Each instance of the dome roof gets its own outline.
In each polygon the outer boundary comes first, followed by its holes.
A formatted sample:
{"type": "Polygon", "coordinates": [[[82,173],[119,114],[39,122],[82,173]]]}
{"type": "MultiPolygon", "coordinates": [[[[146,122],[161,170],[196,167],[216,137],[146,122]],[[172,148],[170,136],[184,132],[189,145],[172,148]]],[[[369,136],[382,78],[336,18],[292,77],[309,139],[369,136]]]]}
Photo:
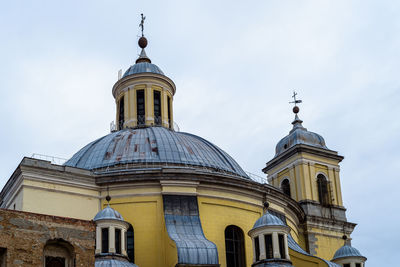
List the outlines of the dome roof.
{"type": "Polygon", "coordinates": [[[280,140],[276,146],[276,156],[282,153],[295,145],[302,144],[311,146],[324,149],[328,149],[325,144],[325,142],[322,136],[318,134],[313,132],[307,131],[307,129],[302,126],[302,122],[296,115],[295,120],[291,123],[293,124],[293,128],[287,136],[280,140]]]}
{"type": "Polygon", "coordinates": [[[261,228],[259,227],[268,226],[282,226],[287,227],[282,221],[281,219],[280,219],[276,216],[272,214],[267,211],[265,214],[256,221],[252,229],[261,228]]]}
{"type": "Polygon", "coordinates": [[[332,260],[348,257],[361,257],[365,258],[357,249],[349,245],[344,245],[336,251],[332,260]]]}
{"type": "Polygon", "coordinates": [[[117,260],[119,259],[96,258],[95,263],[95,267],[136,267],[138,266],[134,264],[127,261],[117,260]]]}
{"type": "Polygon", "coordinates": [[[195,166],[211,168],[223,173],[227,172],[248,179],[247,175],[235,161],[232,157],[215,145],[200,137],[187,133],[173,131],[163,127],[146,127],[148,128],[126,129],[111,133],[89,144],[76,153],[76,154],[64,164],[68,166],[91,170],[106,167],[110,167],[122,164],[172,164],[188,166],[195,166]]]}
{"type": "Polygon", "coordinates": [[[153,73],[157,74],[164,75],[163,71],[156,65],[148,62],[139,62],[129,67],[127,71],[124,73],[123,78],[130,75],[134,74],[143,73],[153,73]]]}
{"type": "Polygon", "coordinates": [[[122,221],[124,221],[124,220],[121,214],[117,211],[112,208],[108,205],[104,209],[97,213],[93,220],[94,221],[102,220],[107,219],[122,221]]]}

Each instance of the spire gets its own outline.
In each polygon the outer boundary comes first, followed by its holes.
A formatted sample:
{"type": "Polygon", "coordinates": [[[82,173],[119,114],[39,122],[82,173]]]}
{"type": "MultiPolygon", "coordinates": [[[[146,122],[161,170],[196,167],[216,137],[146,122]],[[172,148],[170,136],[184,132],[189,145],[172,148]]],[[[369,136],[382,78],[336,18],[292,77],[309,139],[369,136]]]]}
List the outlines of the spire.
{"type": "Polygon", "coordinates": [[[151,61],[148,57],[145,51],[145,47],[147,47],[148,42],[144,35],[143,30],[144,32],[144,21],[146,17],[141,14],[141,22],[139,25],[139,26],[141,29],[142,36],[139,38],[138,43],[139,47],[142,48],[141,52],[138,59],[137,58],[136,63],[147,62],[147,63],[151,63],[151,61]]]}
{"type": "Polygon", "coordinates": [[[297,104],[302,103],[302,100],[296,99],[297,94],[294,90],[293,92],[293,96],[291,97],[295,100],[291,102],[288,103],[293,103],[294,105],[293,110],[292,108],[294,115],[295,113],[295,118],[293,122],[292,121],[293,128],[291,131],[291,132],[299,128],[307,130],[302,126],[302,122],[304,122],[299,118],[297,114],[299,113],[300,109],[297,105],[297,104]]]}

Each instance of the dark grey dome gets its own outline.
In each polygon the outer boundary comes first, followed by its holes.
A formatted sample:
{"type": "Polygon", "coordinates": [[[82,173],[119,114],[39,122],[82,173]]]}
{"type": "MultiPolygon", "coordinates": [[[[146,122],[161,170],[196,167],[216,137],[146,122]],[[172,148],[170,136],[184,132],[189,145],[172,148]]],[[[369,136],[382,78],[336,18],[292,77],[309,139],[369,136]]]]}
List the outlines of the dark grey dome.
{"type": "Polygon", "coordinates": [[[265,214],[256,221],[252,229],[261,228],[259,227],[268,226],[281,226],[286,227],[286,226],[282,221],[281,219],[280,219],[276,216],[268,212],[265,213],[265,214]]]}
{"type": "Polygon", "coordinates": [[[113,220],[124,221],[124,220],[121,214],[117,211],[112,208],[108,205],[104,209],[97,213],[93,220],[94,221],[104,220],[108,219],[109,220],[113,220]]]}
{"type": "Polygon", "coordinates": [[[292,147],[299,144],[303,144],[319,148],[328,149],[325,144],[325,142],[322,136],[318,134],[313,132],[307,131],[308,130],[301,125],[302,121],[296,116],[295,120],[291,123],[293,124],[293,128],[287,136],[280,140],[276,146],[276,156],[282,153],[292,147]]]}
{"type": "Polygon", "coordinates": [[[116,259],[100,258],[96,258],[95,263],[95,267],[136,267],[138,266],[134,264],[127,261],[124,261],[116,259]]]}
{"type": "Polygon", "coordinates": [[[136,163],[141,165],[146,164],[173,164],[191,166],[197,166],[211,168],[217,171],[237,175],[243,178],[249,178],[246,174],[231,156],[215,145],[200,137],[187,133],[173,131],[163,127],[147,127],[149,128],[126,129],[111,133],[89,144],[76,153],[76,154],[64,164],[67,166],[81,168],[90,170],[124,164],[136,163]]]}
{"type": "Polygon", "coordinates": [[[357,249],[349,245],[344,245],[336,251],[332,260],[335,260],[340,258],[353,257],[360,257],[365,258],[357,249]]]}
{"type": "Polygon", "coordinates": [[[154,73],[162,75],[164,75],[163,71],[156,65],[148,62],[139,62],[129,67],[129,69],[124,73],[123,78],[130,75],[134,74],[143,73],[154,73]]]}

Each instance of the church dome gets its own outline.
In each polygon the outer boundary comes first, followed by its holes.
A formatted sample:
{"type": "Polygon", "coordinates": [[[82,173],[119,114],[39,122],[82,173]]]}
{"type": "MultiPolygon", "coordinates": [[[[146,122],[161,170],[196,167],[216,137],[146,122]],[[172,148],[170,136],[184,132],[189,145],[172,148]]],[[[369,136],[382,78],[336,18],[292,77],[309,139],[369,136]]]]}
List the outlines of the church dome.
{"type": "Polygon", "coordinates": [[[256,221],[252,229],[261,228],[259,227],[268,226],[282,226],[286,227],[286,226],[282,221],[281,219],[280,219],[276,216],[268,212],[265,213],[265,214],[256,221]]]}
{"type": "Polygon", "coordinates": [[[276,156],[284,152],[292,147],[296,145],[302,144],[311,146],[324,149],[328,149],[326,146],[325,141],[322,136],[316,133],[308,131],[307,129],[302,126],[302,119],[301,121],[296,114],[295,120],[291,123],[293,124],[293,128],[288,135],[281,139],[276,146],[276,156]]]}
{"type": "Polygon", "coordinates": [[[163,127],[148,127],[134,129],[128,128],[115,132],[109,134],[92,142],[84,147],[65,163],[66,166],[74,167],[91,170],[102,168],[111,167],[123,164],[136,164],[140,165],[155,164],[164,164],[184,166],[194,166],[210,168],[223,173],[228,173],[249,179],[247,175],[235,161],[234,159],[221,149],[207,140],[192,134],[180,132],[176,132],[163,127]]]}
{"type": "Polygon", "coordinates": [[[148,62],[139,62],[129,67],[127,71],[124,73],[123,78],[128,76],[131,75],[141,73],[153,73],[157,74],[164,75],[163,71],[156,65],[148,62]]]}
{"type": "Polygon", "coordinates": [[[130,262],[116,259],[98,258],[95,261],[95,267],[137,267],[137,265],[130,262]]]}
{"type": "Polygon", "coordinates": [[[340,258],[351,257],[361,257],[365,258],[357,249],[349,245],[344,245],[336,251],[332,260],[335,260],[340,258]]]}
{"type": "Polygon", "coordinates": [[[104,208],[104,209],[97,213],[93,220],[93,221],[106,220],[106,219],[113,220],[124,221],[124,220],[121,214],[117,211],[112,208],[108,205],[108,206],[104,208]]]}

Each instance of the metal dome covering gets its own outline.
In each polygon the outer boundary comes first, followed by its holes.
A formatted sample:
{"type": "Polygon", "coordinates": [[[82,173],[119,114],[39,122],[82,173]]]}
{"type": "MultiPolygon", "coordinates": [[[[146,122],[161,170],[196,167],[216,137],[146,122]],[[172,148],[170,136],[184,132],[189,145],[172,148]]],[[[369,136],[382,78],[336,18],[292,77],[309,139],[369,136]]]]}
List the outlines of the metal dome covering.
{"type": "Polygon", "coordinates": [[[180,165],[205,167],[214,169],[219,172],[228,173],[249,179],[247,175],[235,161],[232,157],[215,145],[200,137],[187,133],[173,131],[163,127],[146,127],[148,128],[126,129],[111,133],[89,144],[76,153],[76,154],[64,164],[68,166],[91,170],[123,164],[175,164],[180,165]]]}
{"type": "Polygon", "coordinates": [[[117,211],[112,208],[108,205],[104,209],[97,213],[93,220],[94,221],[104,220],[106,219],[113,220],[124,221],[124,220],[121,214],[117,211]]]}
{"type": "Polygon", "coordinates": [[[127,261],[117,260],[119,259],[117,259],[97,258],[95,261],[95,267],[136,267],[138,266],[132,263],[127,261]]]}
{"type": "Polygon", "coordinates": [[[254,225],[252,229],[261,228],[259,227],[268,226],[280,226],[287,227],[282,221],[281,219],[280,219],[276,216],[268,212],[267,212],[257,220],[254,225]]]}
{"type": "Polygon", "coordinates": [[[143,73],[154,73],[162,75],[164,75],[163,71],[156,65],[148,62],[139,62],[129,67],[127,71],[124,73],[123,78],[130,75],[134,74],[143,73]]]}
{"type": "Polygon", "coordinates": [[[365,258],[357,249],[349,245],[344,245],[336,251],[332,260],[335,260],[340,258],[351,257],[361,257],[365,258]]]}
{"type": "Polygon", "coordinates": [[[276,156],[282,153],[295,145],[302,144],[311,146],[324,149],[328,149],[326,146],[325,141],[322,136],[318,134],[313,132],[307,131],[307,129],[302,126],[302,122],[296,115],[295,120],[291,123],[293,124],[293,128],[287,136],[280,140],[276,146],[276,156]]]}

